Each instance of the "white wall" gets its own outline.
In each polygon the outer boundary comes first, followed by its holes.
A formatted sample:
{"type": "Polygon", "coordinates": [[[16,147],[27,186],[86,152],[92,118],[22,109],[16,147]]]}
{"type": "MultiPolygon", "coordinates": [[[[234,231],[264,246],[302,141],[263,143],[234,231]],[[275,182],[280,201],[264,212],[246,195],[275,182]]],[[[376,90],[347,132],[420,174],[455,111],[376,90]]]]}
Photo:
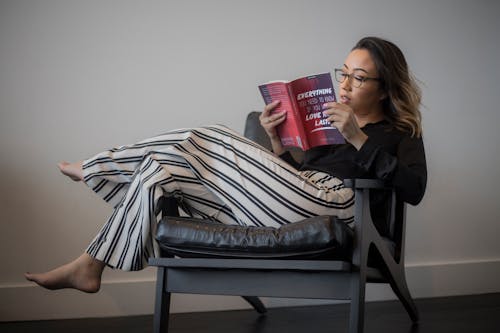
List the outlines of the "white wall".
{"type": "MultiPolygon", "coordinates": [[[[152,312],[154,269],[134,273],[105,271],[102,292],[97,295],[85,295],[72,291],[49,292],[25,282],[22,274],[26,271],[43,271],[67,262],[80,254],[110,214],[110,209],[86,188],[59,175],[56,164],[60,160],[77,160],[118,144],[128,143],[169,129],[221,122],[241,131],[246,112],[264,107],[257,89],[257,84],[274,79],[286,79],[331,69],[340,64],[356,41],[364,35],[378,35],[392,40],[402,48],[414,73],[422,82],[424,96],[423,121],[429,171],[428,194],[419,206],[408,210],[407,262],[409,285],[416,297],[427,297],[500,291],[500,245],[498,241],[500,213],[497,192],[500,185],[499,168],[499,65],[498,24],[499,2],[489,1],[345,1],[40,1],[0,0],[0,263],[0,320],[117,315],[148,313],[152,312]]],[[[245,307],[238,298],[212,298],[192,296],[175,296],[173,311],[214,309],[213,302],[219,302],[218,308],[245,307]]],[[[369,291],[370,300],[394,297],[387,289],[374,288],[369,291]]],[[[268,300],[269,305],[297,304],[292,302],[268,300]]]]}

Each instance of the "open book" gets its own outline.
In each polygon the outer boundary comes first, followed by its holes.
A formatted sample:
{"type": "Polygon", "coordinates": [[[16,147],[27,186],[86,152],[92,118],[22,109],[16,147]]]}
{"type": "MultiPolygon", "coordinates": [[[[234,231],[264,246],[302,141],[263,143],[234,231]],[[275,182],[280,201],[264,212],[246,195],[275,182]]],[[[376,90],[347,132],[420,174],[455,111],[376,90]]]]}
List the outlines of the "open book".
{"type": "Polygon", "coordinates": [[[287,112],[285,121],[276,127],[283,146],[287,147],[296,146],[303,150],[307,150],[316,146],[343,143],[346,141],[336,127],[331,126],[323,112],[323,104],[329,102],[336,101],[335,93],[330,73],[322,73],[301,78],[291,81],[274,81],[263,84],[259,86],[260,91],[265,101],[266,105],[279,99],[282,102],[272,111],[275,113],[283,111],[287,112]]]}

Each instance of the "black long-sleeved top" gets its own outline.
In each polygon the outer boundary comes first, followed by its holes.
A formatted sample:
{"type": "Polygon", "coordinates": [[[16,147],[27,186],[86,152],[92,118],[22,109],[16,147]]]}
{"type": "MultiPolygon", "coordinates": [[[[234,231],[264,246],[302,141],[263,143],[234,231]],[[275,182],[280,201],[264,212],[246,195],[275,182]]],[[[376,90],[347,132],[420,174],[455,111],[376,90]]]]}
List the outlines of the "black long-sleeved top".
{"type": "MultiPolygon", "coordinates": [[[[369,138],[358,152],[350,143],[337,145],[319,146],[306,151],[302,163],[297,163],[288,151],[280,156],[300,170],[316,170],[326,172],[342,180],[350,178],[374,178],[383,180],[395,187],[397,195],[406,202],[415,205],[419,203],[423,197],[425,191],[427,178],[427,169],[423,142],[421,138],[411,137],[409,133],[395,129],[389,122],[384,120],[379,122],[365,125],[362,129],[369,138]]],[[[388,198],[383,194],[372,197],[372,217],[377,221],[381,214],[385,214],[384,205],[388,198]]]]}

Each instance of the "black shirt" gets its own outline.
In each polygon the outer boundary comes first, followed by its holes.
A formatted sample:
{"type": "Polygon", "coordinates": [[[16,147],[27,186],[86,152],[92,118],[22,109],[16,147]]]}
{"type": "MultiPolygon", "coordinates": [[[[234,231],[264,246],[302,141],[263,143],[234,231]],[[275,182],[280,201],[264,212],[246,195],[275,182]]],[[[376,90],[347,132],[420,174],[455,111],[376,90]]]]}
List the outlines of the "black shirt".
{"type": "MultiPolygon", "coordinates": [[[[306,151],[302,163],[297,163],[288,151],[280,156],[300,170],[316,170],[326,172],[342,180],[350,178],[374,178],[383,180],[394,187],[399,198],[408,203],[415,205],[419,203],[423,197],[426,188],[427,174],[426,161],[422,138],[411,137],[409,133],[396,129],[386,120],[367,125],[362,128],[363,132],[369,137],[359,151],[349,143],[337,145],[319,146],[306,151]]],[[[382,205],[386,201],[386,197],[378,195],[375,202],[382,205]]],[[[380,215],[372,211],[372,215],[380,215]]]]}

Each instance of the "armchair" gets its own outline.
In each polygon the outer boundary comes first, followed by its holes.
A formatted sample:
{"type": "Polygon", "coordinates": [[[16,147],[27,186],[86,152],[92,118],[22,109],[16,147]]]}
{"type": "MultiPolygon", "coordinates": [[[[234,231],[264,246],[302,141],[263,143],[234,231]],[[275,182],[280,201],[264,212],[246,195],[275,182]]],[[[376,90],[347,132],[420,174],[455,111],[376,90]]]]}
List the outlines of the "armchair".
{"type": "MultiPolygon", "coordinates": [[[[170,242],[165,233],[175,228],[177,235],[182,235],[182,228],[191,228],[193,220],[179,217],[175,199],[165,198],[162,208],[164,216],[158,227],[157,239],[164,253],[161,258],[150,258],[149,265],[158,266],[154,320],[154,333],[168,332],[170,293],[187,293],[243,296],[259,313],[265,313],[265,307],[256,296],[350,300],[349,333],[363,332],[366,283],[388,283],[405,308],[414,324],[418,322],[418,312],[407,287],[404,269],[405,227],[405,203],[399,200],[394,191],[378,180],[368,179],[353,179],[343,182],[355,191],[355,217],[353,233],[340,228],[333,217],[320,217],[301,222],[313,230],[325,226],[330,239],[323,244],[326,250],[317,252],[292,253],[264,254],[250,251],[230,252],[213,248],[189,247],[190,240],[170,242]],[[391,202],[387,216],[388,235],[382,238],[370,217],[370,191],[377,189],[391,191],[391,202]],[[317,223],[312,229],[310,223],[317,223]]],[[[246,136],[262,144],[258,138],[266,137],[258,121],[258,112],[253,112],[248,115],[245,131],[246,136]]],[[[270,232],[263,229],[254,232],[270,232]]],[[[213,233],[209,224],[206,229],[213,233]]],[[[202,224],[212,222],[200,220],[202,224]]],[[[232,230],[237,233],[246,230],[232,230]]]]}

